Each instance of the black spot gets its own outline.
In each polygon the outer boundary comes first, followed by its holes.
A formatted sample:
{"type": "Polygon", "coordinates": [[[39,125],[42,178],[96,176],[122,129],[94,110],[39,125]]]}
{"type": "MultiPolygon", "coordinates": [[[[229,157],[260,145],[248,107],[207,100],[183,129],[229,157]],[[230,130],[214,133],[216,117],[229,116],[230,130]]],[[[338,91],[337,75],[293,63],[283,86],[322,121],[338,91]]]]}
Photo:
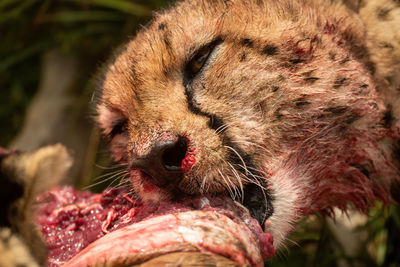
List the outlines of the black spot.
{"type": "Polygon", "coordinates": [[[252,47],[253,45],[253,41],[247,38],[241,40],[241,44],[244,46],[252,47]]]}
{"type": "Polygon", "coordinates": [[[344,121],[344,123],[349,124],[351,124],[359,119],[360,119],[360,115],[354,114],[352,114],[348,116],[344,121]]]}
{"type": "Polygon", "coordinates": [[[386,110],[383,114],[382,120],[383,122],[383,126],[386,128],[390,128],[394,119],[392,110],[392,106],[390,105],[388,105],[386,110]]]}
{"type": "Polygon", "coordinates": [[[389,12],[391,11],[391,9],[383,8],[378,8],[377,11],[377,18],[381,20],[387,20],[389,12]]]}
{"type": "Polygon", "coordinates": [[[205,232],[209,232],[212,230],[210,228],[206,226],[200,225],[199,227],[205,232]]]}
{"type": "Polygon", "coordinates": [[[330,53],[329,51],[329,57],[333,62],[336,58],[336,53],[335,53],[331,51],[330,53]]]}
{"type": "Polygon", "coordinates": [[[334,81],[333,88],[336,89],[337,89],[344,85],[348,85],[348,78],[343,77],[339,77],[334,81]]]}
{"type": "Polygon", "coordinates": [[[281,109],[279,108],[274,111],[274,116],[278,119],[282,118],[283,116],[282,112],[281,114],[281,109]]]}
{"type": "Polygon", "coordinates": [[[366,84],[362,84],[361,86],[360,84],[360,88],[366,88],[370,85],[366,84]]]}
{"type": "Polygon", "coordinates": [[[350,57],[348,56],[346,56],[342,61],[341,59],[340,64],[343,65],[349,61],[350,61],[350,57]]]}
{"type": "Polygon", "coordinates": [[[238,61],[243,62],[246,58],[247,56],[245,52],[243,52],[240,56],[240,60],[238,61]]]}
{"type": "Polygon", "coordinates": [[[387,42],[383,42],[381,45],[382,48],[384,48],[392,50],[394,49],[393,45],[387,42]]]}
{"type": "Polygon", "coordinates": [[[262,53],[263,53],[269,56],[272,56],[277,54],[278,52],[278,48],[275,46],[271,45],[267,45],[263,48],[262,53]]]}
{"type": "Polygon", "coordinates": [[[306,82],[311,83],[311,84],[320,79],[321,78],[315,77],[308,77],[304,79],[306,82]]]}
{"type": "Polygon", "coordinates": [[[328,112],[336,115],[340,115],[345,113],[348,109],[348,107],[344,106],[337,106],[333,107],[330,107],[322,110],[325,112],[328,112]]]}
{"type": "Polygon", "coordinates": [[[166,27],[167,26],[163,23],[160,23],[158,26],[158,30],[164,30],[166,27]]]}
{"type": "Polygon", "coordinates": [[[163,40],[165,44],[167,49],[169,50],[171,49],[170,36],[169,32],[167,31],[165,32],[164,33],[163,40]]]}
{"type": "Polygon", "coordinates": [[[1,240],[2,245],[4,245],[8,248],[9,247],[9,243],[11,239],[11,233],[9,233],[5,236],[4,234],[6,233],[4,232],[3,236],[2,234],[0,241],[1,240]]]}
{"type": "Polygon", "coordinates": [[[289,62],[293,64],[297,64],[305,62],[305,60],[304,59],[296,58],[294,59],[290,59],[289,62]]]}
{"type": "Polygon", "coordinates": [[[306,72],[301,73],[302,76],[306,77],[310,77],[311,75],[314,71],[315,70],[311,70],[306,72]]]}
{"type": "Polygon", "coordinates": [[[272,92],[275,92],[279,90],[279,86],[272,86],[272,92]]]}
{"type": "Polygon", "coordinates": [[[311,102],[304,100],[307,98],[303,97],[301,97],[297,99],[296,98],[295,103],[296,107],[301,107],[305,105],[311,104],[311,102]]]}

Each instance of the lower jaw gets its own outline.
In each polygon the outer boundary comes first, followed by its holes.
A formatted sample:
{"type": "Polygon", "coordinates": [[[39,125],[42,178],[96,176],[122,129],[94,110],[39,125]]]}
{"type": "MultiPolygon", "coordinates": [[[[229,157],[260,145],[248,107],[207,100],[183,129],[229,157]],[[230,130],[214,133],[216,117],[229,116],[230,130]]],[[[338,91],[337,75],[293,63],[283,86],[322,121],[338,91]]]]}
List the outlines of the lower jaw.
{"type": "Polygon", "coordinates": [[[274,250],[272,238],[269,234],[263,233],[260,226],[241,205],[226,197],[199,197],[183,198],[179,202],[161,201],[152,205],[148,205],[135,199],[129,188],[114,189],[99,195],[83,192],[78,192],[69,187],[56,189],[39,197],[40,206],[36,216],[49,246],[49,265],[54,266],[64,265],[69,266],[105,265],[112,266],[129,266],[150,261],[161,256],[165,257],[190,252],[192,259],[204,259],[204,255],[211,255],[239,264],[248,264],[254,266],[263,266],[263,260],[270,257],[274,254],[274,250]]]}

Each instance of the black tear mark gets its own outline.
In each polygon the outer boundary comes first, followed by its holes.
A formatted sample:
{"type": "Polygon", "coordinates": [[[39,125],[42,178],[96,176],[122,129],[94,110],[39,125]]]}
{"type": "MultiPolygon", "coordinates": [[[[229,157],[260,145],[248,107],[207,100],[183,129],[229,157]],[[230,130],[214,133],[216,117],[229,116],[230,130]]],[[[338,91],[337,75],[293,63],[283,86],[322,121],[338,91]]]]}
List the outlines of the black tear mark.
{"type": "Polygon", "coordinates": [[[336,115],[340,115],[345,113],[348,109],[348,107],[346,106],[337,106],[333,107],[330,107],[322,110],[325,112],[328,112],[336,115]]]}
{"type": "Polygon", "coordinates": [[[244,46],[252,47],[253,45],[253,41],[247,38],[241,40],[241,44],[244,46]]]}
{"type": "Polygon", "coordinates": [[[304,63],[305,61],[305,60],[300,58],[296,58],[294,59],[290,59],[289,61],[290,63],[295,64],[304,63]]]}
{"type": "Polygon", "coordinates": [[[238,61],[243,62],[246,58],[247,56],[245,52],[243,52],[240,56],[240,60],[238,61]]]}
{"type": "Polygon", "coordinates": [[[386,110],[383,114],[382,121],[383,121],[383,125],[385,128],[389,128],[391,127],[394,120],[392,106],[390,105],[388,105],[386,110]]]}
{"type": "Polygon", "coordinates": [[[277,92],[279,90],[279,86],[272,86],[272,92],[277,92]]]}
{"type": "Polygon", "coordinates": [[[267,45],[263,48],[262,53],[263,53],[269,56],[273,56],[277,54],[278,54],[278,47],[271,45],[267,45]]]}
{"type": "Polygon", "coordinates": [[[388,18],[388,14],[390,13],[391,9],[383,8],[378,8],[377,11],[377,18],[380,20],[387,20],[388,18]]]}
{"type": "Polygon", "coordinates": [[[339,77],[334,81],[333,88],[336,89],[337,89],[344,85],[348,85],[348,78],[344,77],[339,77]]]}
{"type": "Polygon", "coordinates": [[[305,81],[312,84],[313,83],[320,79],[321,78],[315,77],[308,77],[304,79],[305,81]]]}
{"type": "Polygon", "coordinates": [[[161,22],[158,26],[158,30],[162,30],[161,31],[165,29],[166,28],[166,24],[162,23],[161,22]]]}
{"type": "Polygon", "coordinates": [[[188,106],[189,110],[195,114],[198,114],[206,117],[209,118],[208,125],[210,128],[216,131],[221,128],[224,124],[224,123],[223,119],[213,114],[201,110],[196,103],[193,96],[193,91],[189,82],[185,81],[184,80],[184,85],[186,89],[185,92],[188,106]]]}

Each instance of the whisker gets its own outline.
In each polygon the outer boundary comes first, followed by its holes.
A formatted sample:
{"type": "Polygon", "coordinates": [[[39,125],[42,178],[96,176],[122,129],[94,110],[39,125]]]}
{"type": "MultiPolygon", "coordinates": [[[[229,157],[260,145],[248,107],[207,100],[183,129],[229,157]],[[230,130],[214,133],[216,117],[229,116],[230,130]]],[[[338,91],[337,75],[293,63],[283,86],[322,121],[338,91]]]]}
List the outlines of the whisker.
{"type": "Polygon", "coordinates": [[[236,194],[233,192],[231,187],[227,181],[229,181],[229,179],[228,179],[223,175],[219,169],[218,168],[218,172],[224,181],[227,186],[227,188],[229,192],[232,199],[235,199],[236,194]]]}
{"type": "MultiPolygon", "coordinates": [[[[247,181],[256,185],[261,189],[264,191],[265,190],[267,190],[267,188],[260,183],[260,179],[266,179],[265,177],[253,174],[252,172],[249,172],[250,176],[251,176],[255,179],[253,180],[254,179],[249,179],[247,175],[247,181]]],[[[236,165],[244,169],[244,166],[243,166],[239,164],[236,165]]],[[[254,169],[253,167],[252,169],[254,169]]]]}
{"type": "Polygon", "coordinates": [[[120,164],[115,164],[112,166],[102,166],[98,164],[95,164],[96,167],[103,170],[109,170],[122,167],[126,167],[129,165],[126,163],[118,163],[120,164]]]}
{"type": "Polygon", "coordinates": [[[227,162],[229,165],[232,171],[238,182],[240,188],[239,195],[240,198],[243,202],[244,196],[244,190],[242,182],[239,174],[236,170],[232,165],[231,163],[227,162]]]}
{"type": "Polygon", "coordinates": [[[254,146],[260,148],[265,151],[269,153],[268,154],[272,152],[270,151],[266,148],[262,146],[261,145],[250,141],[242,140],[232,140],[232,143],[240,143],[249,145],[254,146]]]}
{"type": "MultiPolygon", "coordinates": [[[[105,179],[102,179],[102,180],[95,183],[87,186],[82,189],[86,190],[89,189],[97,185],[101,184],[114,178],[117,177],[128,174],[128,172],[127,170],[123,170],[118,172],[115,173],[115,172],[109,177],[105,179]]],[[[101,178],[102,177],[101,175],[97,180],[101,178]]],[[[108,174],[106,175],[111,175],[109,174],[108,174]]],[[[104,174],[103,176],[104,177],[104,174]]]]}
{"type": "Polygon", "coordinates": [[[127,174],[122,174],[119,176],[115,177],[115,178],[108,186],[109,188],[112,187],[113,183],[119,181],[118,185],[117,186],[117,187],[120,186],[122,180],[126,180],[125,179],[127,176],[127,174]]]}
{"type": "Polygon", "coordinates": [[[245,165],[245,171],[246,171],[245,175],[247,175],[248,171],[246,167],[246,164],[241,155],[233,148],[229,146],[227,146],[225,145],[224,147],[229,149],[235,153],[238,157],[242,163],[243,165],[244,167],[245,165]]]}
{"type": "Polygon", "coordinates": [[[201,192],[199,193],[203,194],[204,192],[204,190],[207,178],[207,175],[205,175],[203,179],[201,184],[200,189],[201,192]]]}

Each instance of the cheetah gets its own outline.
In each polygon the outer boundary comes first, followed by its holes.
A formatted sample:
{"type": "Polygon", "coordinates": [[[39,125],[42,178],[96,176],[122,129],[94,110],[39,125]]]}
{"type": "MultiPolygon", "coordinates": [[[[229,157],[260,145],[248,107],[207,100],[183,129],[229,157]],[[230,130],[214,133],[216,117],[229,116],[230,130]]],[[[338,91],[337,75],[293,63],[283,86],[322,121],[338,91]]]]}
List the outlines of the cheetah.
{"type": "Polygon", "coordinates": [[[274,239],[274,246],[279,247],[296,222],[305,215],[317,211],[330,215],[334,207],[345,210],[351,205],[364,212],[376,199],[387,203],[400,200],[399,152],[400,116],[399,94],[400,82],[400,2],[390,0],[381,1],[257,0],[194,0],[177,2],[172,8],[161,12],[118,52],[100,79],[97,94],[97,122],[110,141],[110,149],[115,160],[126,166],[133,189],[143,200],[150,202],[176,198],[182,195],[211,194],[229,194],[244,205],[274,239]]]}
{"type": "MultiPolygon", "coordinates": [[[[273,234],[275,247],[281,246],[289,232],[293,230],[295,222],[305,215],[317,211],[330,214],[335,206],[346,210],[351,204],[363,212],[376,200],[400,202],[399,154],[400,28],[400,3],[394,0],[366,1],[280,0],[189,0],[177,2],[172,8],[161,12],[119,51],[100,78],[97,94],[97,122],[108,139],[114,159],[127,168],[133,190],[145,201],[153,202],[185,195],[210,194],[228,194],[245,205],[267,232],[273,234]]],[[[45,168],[28,168],[42,165],[33,159],[46,158],[44,151],[26,156],[1,154],[1,180],[7,188],[17,187],[20,194],[7,198],[0,233],[0,266],[12,266],[19,264],[38,266],[46,261],[46,248],[30,220],[32,196],[29,192],[39,193],[60,181],[47,178],[51,168],[52,178],[63,175],[71,161],[62,147],[55,151],[63,164],[44,164],[45,168]],[[8,213],[16,207],[15,214],[8,213]]]]}

